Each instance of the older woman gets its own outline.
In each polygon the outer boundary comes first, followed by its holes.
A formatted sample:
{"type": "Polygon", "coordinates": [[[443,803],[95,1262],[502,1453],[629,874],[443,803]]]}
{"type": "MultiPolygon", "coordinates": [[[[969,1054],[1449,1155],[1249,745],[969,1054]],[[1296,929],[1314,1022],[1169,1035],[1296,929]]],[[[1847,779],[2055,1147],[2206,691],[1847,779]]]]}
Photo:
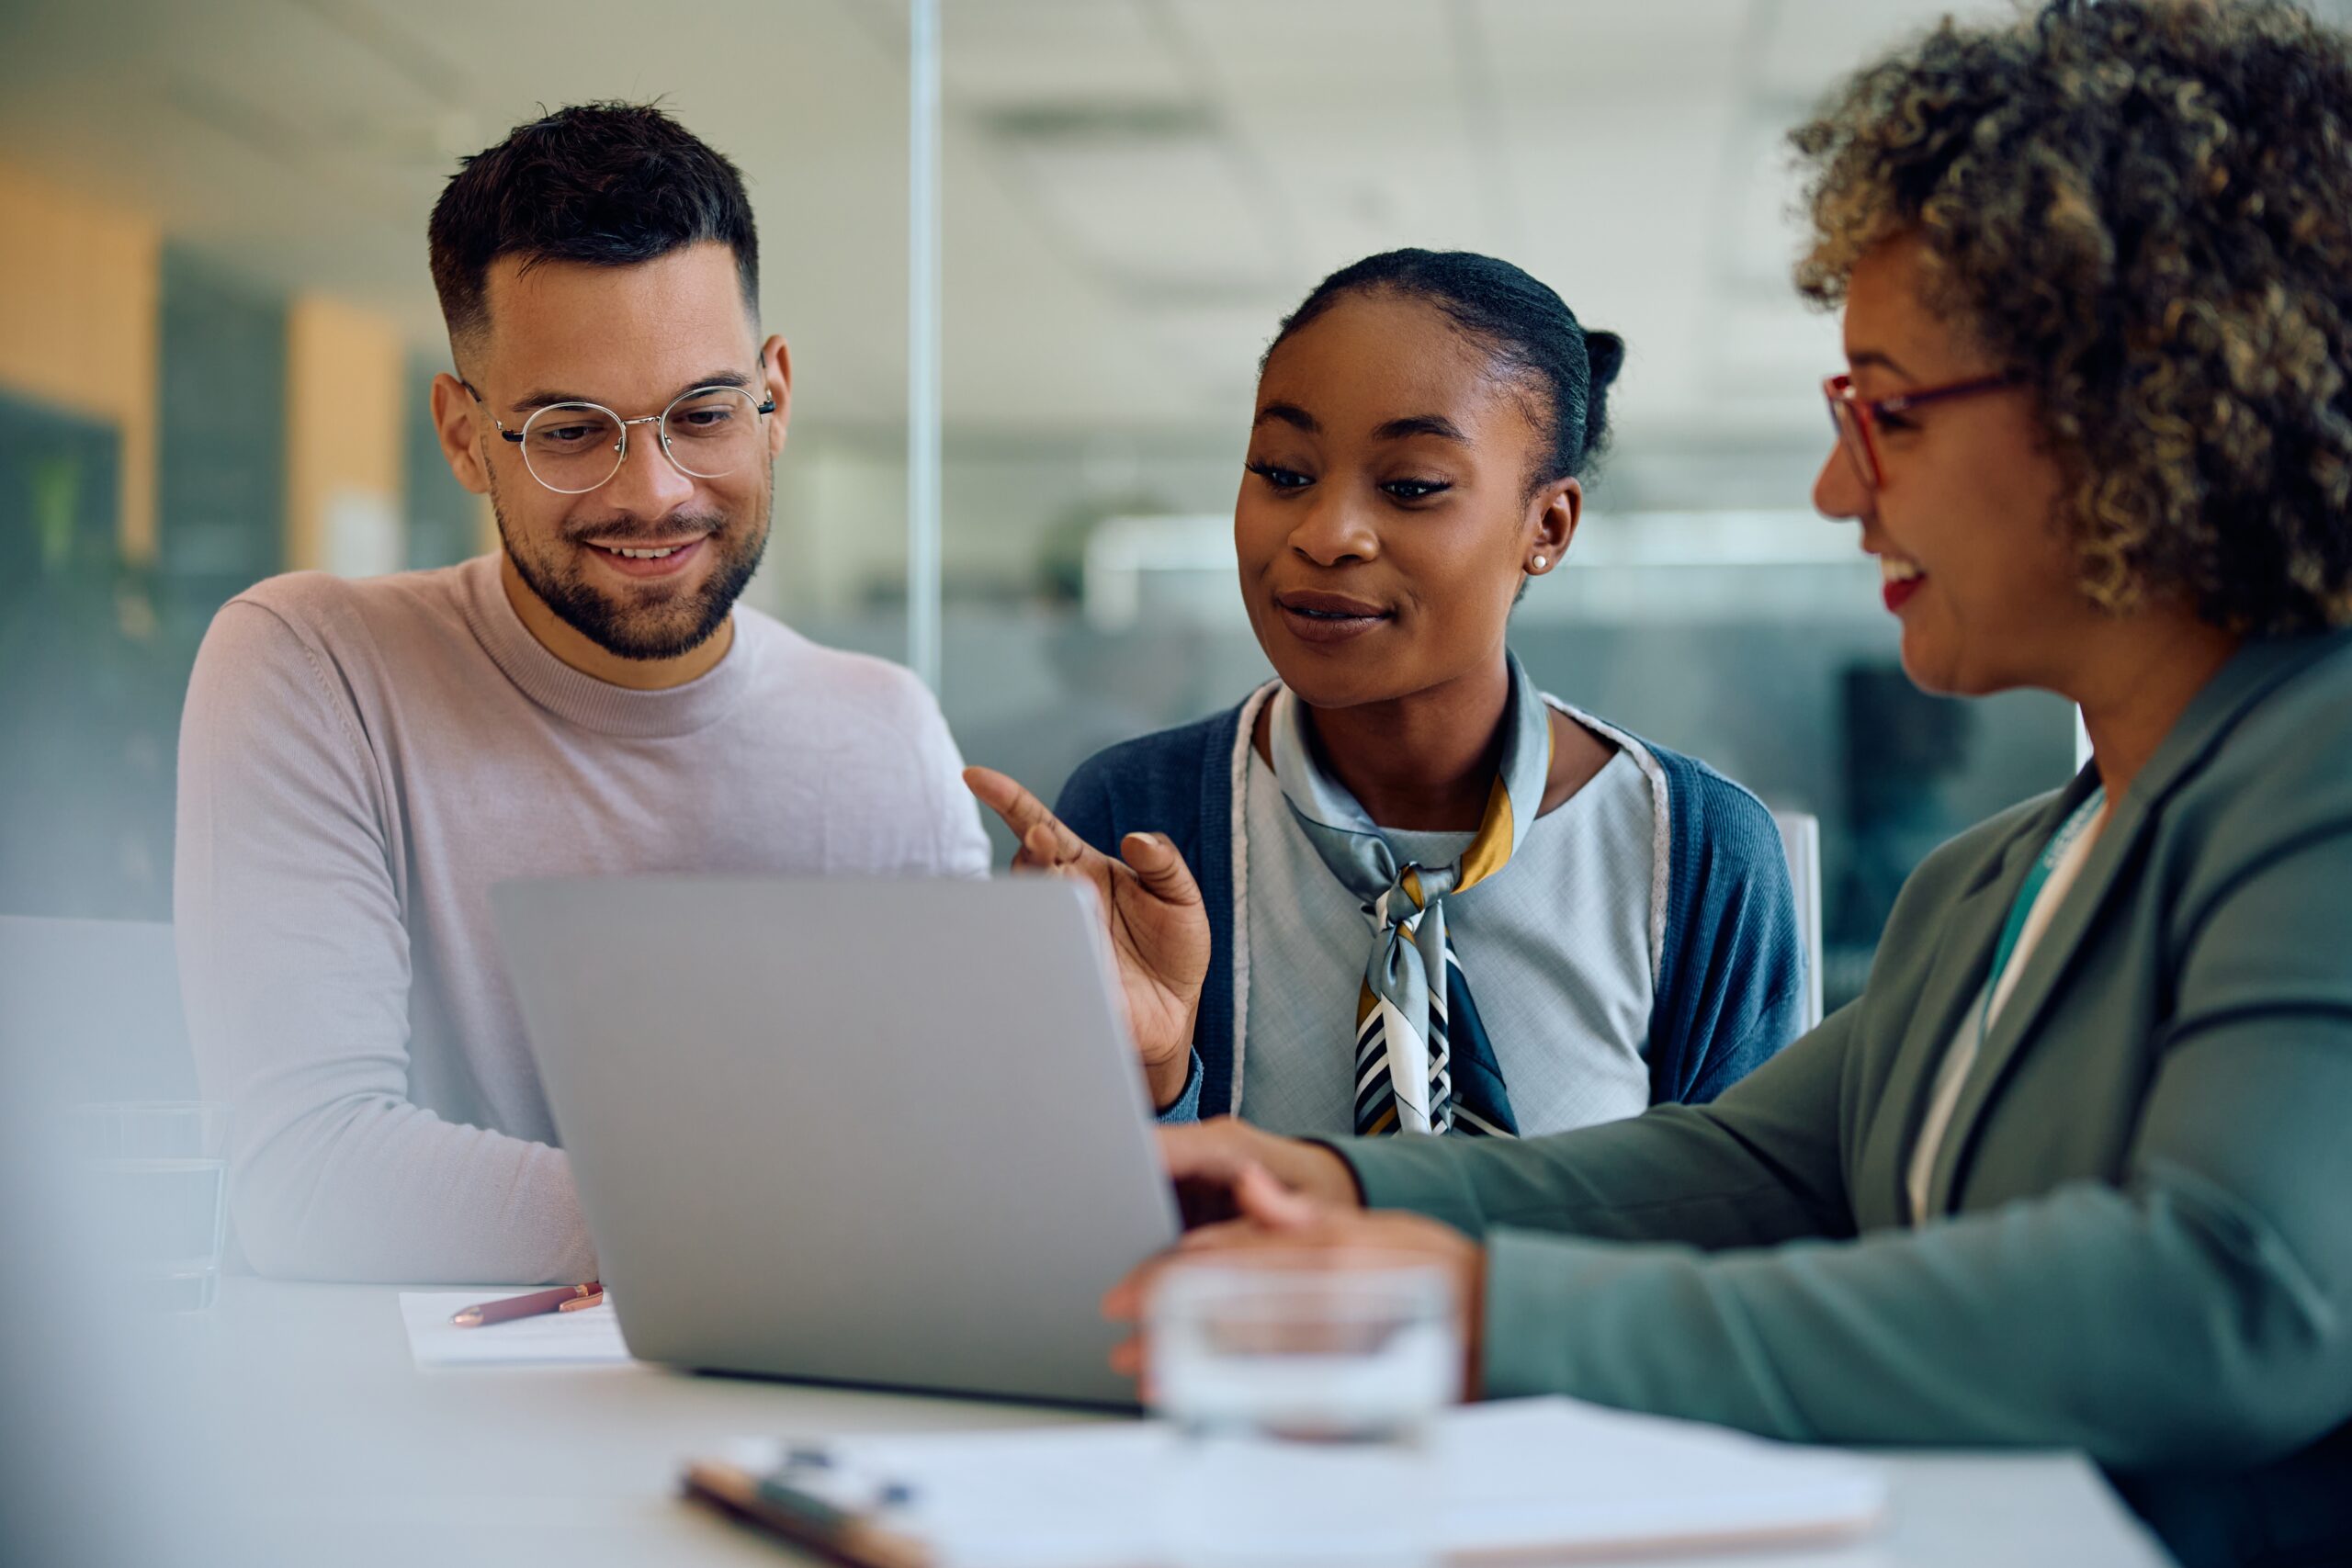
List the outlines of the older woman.
{"type": "Polygon", "coordinates": [[[2352,67],[2342,40],[2288,6],[2106,0],[1994,31],[1943,30],[1858,75],[1795,141],[1814,170],[1803,290],[1843,309],[1847,371],[1826,384],[1838,433],[1814,495],[1879,561],[1914,682],[1960,695],[2044,687],[2079,703],[2095,756],[2073,784],[1962,834],[1916,870],[1891,917],[1865,994],[1713,1102],[1513,1145],[1426,1139],[1297,1144],[1227,1121],[1164,1134],[1178,1176],[1228,1183],[1244,1214],[1194,1245],[1351,1246],[1424,1253],[1458,1273],[1478,1387],[1490,1395],[1554,1392],[1814,1442],[2064,1445],[2089,1451],[2188,1562],[2344,1562],[2352,1523],[2352,67]]]}

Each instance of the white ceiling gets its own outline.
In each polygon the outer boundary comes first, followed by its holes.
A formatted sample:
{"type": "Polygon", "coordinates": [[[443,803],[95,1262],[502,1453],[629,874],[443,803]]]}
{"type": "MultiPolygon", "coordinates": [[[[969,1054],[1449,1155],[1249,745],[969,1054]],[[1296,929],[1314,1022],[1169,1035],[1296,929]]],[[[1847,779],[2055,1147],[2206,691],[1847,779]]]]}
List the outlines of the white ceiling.
{"type": "MultiPolygon", "coordinates": [[[[1400,243],[1494,250],[1553,282],[1587,321],[1623,333],[1632,349],[1617,408],[1623,432],[1767,439],[1818,423],[1808,388],[1835,360],[1835,325],[1800,308],[1784,281],[1794,242],[1782,133],[1829,80],[1944,13],[2007,15],[1999,0],[944,0],[945,411],[952,428],[973,435],[1193,434],[1237,430],[1259,352],[1281,314],[1327,269],[1400,243]]],[[[155,213],[177,243],[280,288],[322,288],[391,312],[424,349],[440,343],[423,244],[426,211],[455,161],[548,104],[655,96],[745,169],[763,225],[765,312],[795,343],[798,415],[812,425],[889,426],[904,411],[905,26],[900,0],[701,0],[688,7],[585,0],[7,0],[0,9],[0,157],[155,213]]]]}

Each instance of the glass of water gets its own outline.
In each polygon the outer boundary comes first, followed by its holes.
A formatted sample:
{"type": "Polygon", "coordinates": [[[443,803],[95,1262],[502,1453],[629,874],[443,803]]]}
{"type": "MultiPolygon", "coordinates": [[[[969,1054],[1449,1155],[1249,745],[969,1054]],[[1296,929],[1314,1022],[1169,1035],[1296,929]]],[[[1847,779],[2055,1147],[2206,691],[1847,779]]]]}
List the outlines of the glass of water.
{"type": "Polygon", "coordinates": [[[1443,1501],[1431,1435],[1437,1415],[1461,1396],[1464,1356],[1452,1279],[1434,1264],[1375,1254],[1270,1251],[1183,1258],[1163,1271],[1147,1308],[1149,1401],[1177,1428],[1180,1437],[1161,1498],[1161,1542],[1171,1561],[1182,1565],[1343,1564],[1404,1568],[1437,1561],[1443,1501]]]}
{"type": "Polygon", "coordinates": [[[208,1310],[216,1299],[225,1234],[225,1175],[231,1108],[213,1102],[142,1101],[73,1106],[62,1113],[64,1152],[75,1168],[80,1221],[89,1227],[92,1258],[124,1290],[126,1302],[135,1307],[183,1312],[208,1310]]]}

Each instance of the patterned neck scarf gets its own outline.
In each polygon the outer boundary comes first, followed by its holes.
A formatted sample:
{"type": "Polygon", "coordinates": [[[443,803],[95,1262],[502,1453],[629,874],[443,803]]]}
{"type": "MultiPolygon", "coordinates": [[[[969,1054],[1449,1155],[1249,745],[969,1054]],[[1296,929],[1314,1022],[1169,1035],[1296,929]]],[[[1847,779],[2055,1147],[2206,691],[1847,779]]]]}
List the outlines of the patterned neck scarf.
{"type": "Polygon", "coordinates": [[[1355,1017],[1355,1130],[1361,1136],[1408,1133],[1517,1136],[1506,1086],[1447,932],[1446,903],[1503,869],[1535,821],[1550,769],[1552,736],[1548,707],[1515,656],[1507,655],[1511,685],[1503,718],[1504,750],[1480,828],[1458,862],[1440,867],[1401,863],[1385,836],[1347,790],[1317,764],[1307,734],[1303,705],[1284,687],[1271,700],[1270,738],[1273,773],[1294,814],[1328,868],[1362,903],[1374,934],[1355,1017]]]}

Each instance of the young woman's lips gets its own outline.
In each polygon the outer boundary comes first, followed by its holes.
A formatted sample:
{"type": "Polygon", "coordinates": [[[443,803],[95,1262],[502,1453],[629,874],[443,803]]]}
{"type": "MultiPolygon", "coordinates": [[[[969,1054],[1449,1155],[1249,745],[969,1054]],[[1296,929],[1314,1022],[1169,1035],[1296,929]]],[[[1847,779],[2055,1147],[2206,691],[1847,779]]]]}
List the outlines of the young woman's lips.
{"type": "Polygon", "coordinates": [[[698,536],[673,546],[664,544],[640,545],[633,544],[606,546],[583,540],[583,547],[607,568],[626,576],[641,579],[661,578],[677,574],[697,558],[708,536],[698,536]],[[625,556],[617,552],[622,549],[644,550],[667,548],[670,553],[661,556],[625,556]]]}
{"type": "Polygon", "coordinates": [[[1393,613],[1367,602],[1328,592],[1302,592],[1277,594],[1273,602],[1285,626],[1295,638],[1307,643],[1327,644],[1344,642],[1376,629],[1393,618],[1393,613]]]}
{"type": "Polygon", "coordinates": [[[1883,598],[1888,611],[1899,615],[1904,606],[1927,581],[1924,576],[1900,581],[1887,581],[1883,583],[1883,598]]]}

